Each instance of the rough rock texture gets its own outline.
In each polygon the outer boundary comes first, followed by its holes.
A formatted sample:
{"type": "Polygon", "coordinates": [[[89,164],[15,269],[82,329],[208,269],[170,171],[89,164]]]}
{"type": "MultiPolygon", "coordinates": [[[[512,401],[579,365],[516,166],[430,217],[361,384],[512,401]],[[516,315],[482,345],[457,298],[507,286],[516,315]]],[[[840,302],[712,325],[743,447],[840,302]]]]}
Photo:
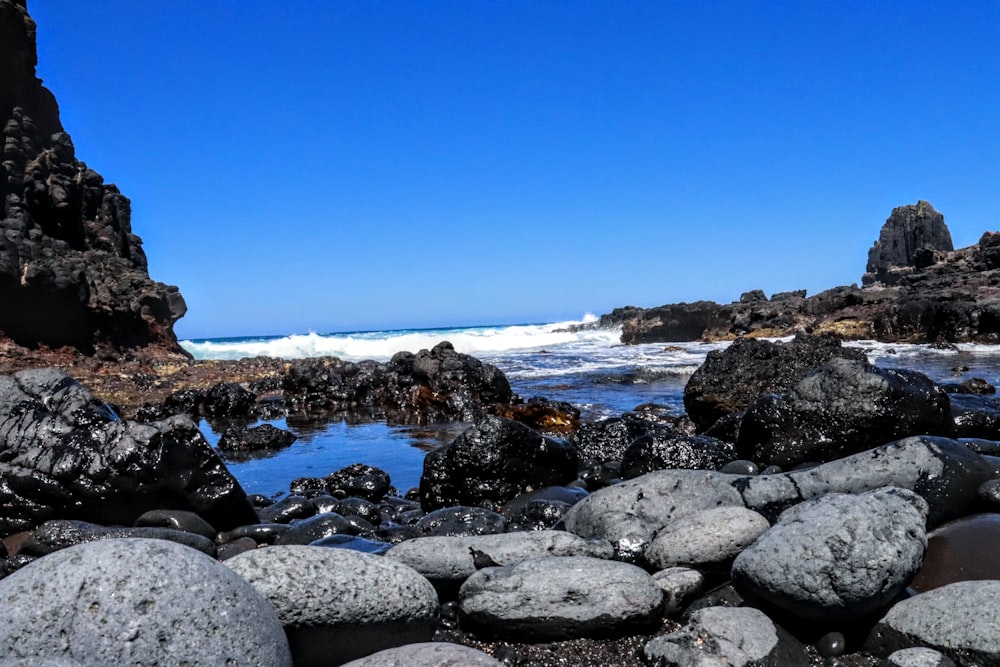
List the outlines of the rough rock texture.
{"type": "Polygon", "coordinates": [[[621,474],[623,479],[633,478],[659,469],[699,469],[716,470],[735,458],[735,450],[731,444],[703,435],[686,435],[661,426],[649,434],[636,438],[624,452],[621,463],[621,474]]]}
{"type": "Polygon", "coordinates": [[[733,558],[771,527],[770,523],[759,513],[743,507],[719,507],[698,512],[677,518],[658,532],[646,552],[646,561],[656,568],[665,568],[680,565],[695,567],[721,563],[733,558]]]}
{"type": "Polygon", "coordinates": [[[936,252],[951,252],[954,248],[950,233],[944,221],[944,217],[927,202],[920,200],[918,204],[896,207],[882,228],[878,239],[869,252],[863,283],[867,285],[878,282],[889,285],[898,283],[902,274],[911,272],[919,265],[926,266],[934,262],[936,252]]]}
{"type": "Polygon", "coordinates": [[[485,568],[476,572],[462,585],[459,595],[461,609],[468,621],[485,634],[537,641],[596,636],[612,636],[627,630],[634,631],[658,621],[663,595],[661,589],[644,570],[629,564],[581,556],[530,558],[510,566],[485,568]]]}
{"type": "Polygon", "coordinates": [[[149,424],[124,422],[70,377],[55,369],[40,369],[0,377],[0,535],[32,528],[50,518],[80,519],[103,524],[131,525],[145,511],[164,508],[194,511],[220,530],[257,521],[246,495],[190,419],[180,416],[149,424]]]}
{"type": "Polygon", "coordinates": [[[490,416],[480,420],[451,443],[426,455],[420,483],[420,497],[423,508],[428,511],[453,505],[467,505],[497,509],[520,493],[545,486],[559,485],[575,480],[577,473],[577,455],[575,449],[565,443],[547,438],[517,422],[490,416]]]}
{"type": "Polygon", "coordinates": [[[858,495],[830,494],[802,503],[782,513],[776,524],[735,558],[731,577],[736,588],[748,599],[762,600],[801,617],[819,620],[857,620],[884,607],[903,590],[919,567],[926,547],[925,520],[928,504],[912,491],[889,487],[858,495]]]}
{"type": "Polygon", "coordinates": [[[806,462],[827,461],[875,447],[903,437],[922,434],[950,436],[954,430],[948,395],[928,378],[917,372],[874,367],[864,360],[834,358],[805,377],[783,396],[767,395],[757,400],[747,409],[740,422],[736,445],[740,455],[763,465],[777,465],[787,468],[806,462]]]}
{"type": "Polygon", "coordinates": [[[664,613],[669,616],[677,613],[699,593],[701,592],[705,582],[705,577],[699,570],[683,567],[670,567],[652,574],[653,578],[664,593],[664,613]]]}
{"type": "Polygon", "coordinates": [[[171,327],[187,310],[178,288],[151,281],[141,239],[131,231],[129,200],[76,157],[70,136],[62,129],[56,100],[35,75],[36,60],[35,25],[27,14],[23,3],[0,0],[0,118],[4,139],[0,183],[3,210],[0,219],[0,304],[0,338],[26,348],[71,346],[87,354],[121,355],[123,351],[144,348],[141,354],[184,357],[171,327]]]}
{"type": "Polygon", "coordinates": [[[270,604],[244,580],[211,558],[186,547],[162,540],[120,539],[78,545],[41,558],[0,581],[0,658],[69,657],[84,665],[143,665],[226,664],[230,659],[241,665],[289,666],[293,663],[282,627],[270,604]]]}
{"type": "Polygon", "coordinates": [[[808,658],[801,646],[784,633],[780,634],[773,622],[761,611],[751,608],[706,607],[693,613],[685,627],[676,632],[661,636],[647,643],[644,650],[646,661],[654,667],[671,667],[677,665],[696,667],[728,666],[733,667],[804,667],[809,664],[808,658]]]}
{"type": "Polygon", "coordinates": [[[481,651],[467,646],[443,642],[426,642],[412,644],[385,650],[345,664],[343,667],[503,667],[504,663],[481,651]]]}
{"type": "Polygon", "coordinates": [[[422,350],[417,353],[399,352],[386,364],[374,361],[350,362],[331,357],[294,360],[281,382],[287,403],[295,408],[353,411],[369,410],[374,416],[400,423],[422,423],[438,421],[472,421],[484,415],[486,407],[494,403],[509,404],[512,398],[510,386],[504,374],[494,366],[483,363],[473,357],[456,352],[449,342],[441,342],[429,350],[422,350]]]}
{"type": "Polygon", "coordinates": [[[864,360],[865,356],[861,350],[842,347],[839,340],[830,336],[814,336],[799,333],[792,341],[785,343],[754,339],[739,339],[725,349],[709,352],[704,363],[696,370],[684,387],[684,409],[702,432],[721,418],[740,412],[764,394],[783,393],[791,389],[811,371],[835,357],[864,360]]]}
{"type": "Polygon", "coordinates": [[[416,571],[396,561],[354,551],[305,546],[272,546],[244,553],[228,560],[224,563],[252,584],[274,607],[287,633],[296,666],[338,664],[382,650],[414,642],[430,640],[438,609],[438,598],[433,586],[416,571]]]}
{"type": "Polygon", "coordinates": [[[20,553],[41,556],[79,544],[101,540],[117,539],[129,537],[166,540],[182,544],[212,557],[216,557],[216,547],[214,537],[210,538],[179,530],[161,527],[109,527],[81,521],[67,520],[52,520],[42,524],[32,532],[21,548],[20,553]]]}
{"type": "Polygon", "coordinates": [[[656,426],[648,421],[628,416],[617,418],[611,418],[583,425],[572,437],[571,442],[576,446],[580,459],[601,462],[621,460],[626,450],[635,439],[654,430],[656,426]]]}
{"type": "Polygon", "coordinates": [[[264,424],[250,428],[233,427],[226,429],[220,438],[218,446],[229,458],[240,460],[251,458],[255,456],[264,456],[288,447],[296,440],[296,436],[289,432],[275,427],[269,424],[264,424]]]}
{"type": "Polygon", "coordinates": [[[899,649],[921,646],[935,649],[963,667],[995,667],[1000,665],[1000,629],[997,624],[1000,617],[1000,580],[954,583],[904,600],[894,605],[875,627],[865,646],[877,655],[886,656],[899,649]]]}
{"type": "Polygon", "coordinates": [[[896,651],[889,655],[886,661],[888,667],[956,667],[955,663],[942,653],[925,647],[915,647],[896,651]]]}

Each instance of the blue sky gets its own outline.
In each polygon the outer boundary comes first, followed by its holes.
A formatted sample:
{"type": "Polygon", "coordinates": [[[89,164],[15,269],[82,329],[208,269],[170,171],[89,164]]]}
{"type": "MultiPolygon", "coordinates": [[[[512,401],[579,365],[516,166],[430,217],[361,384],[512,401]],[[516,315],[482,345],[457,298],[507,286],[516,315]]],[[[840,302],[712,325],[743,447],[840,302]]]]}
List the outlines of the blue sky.
{"type": "Polygon", "coordinates": [[[868,250],[893,207],[926,199],[944,214],[957,246],[969,245],[1000,222],[1000,2],[976,2],[664,2],[481,0],[440,1],[28,0],[38,27],[39,75],[56,96],[79,157],[132,199],[134,231],[143,237],[153,279],[179,285],[190,310],[175,328],[181,338],[299,332],[560,321],[628,304],[644,306],[701,299],[729,302],[747,289],[815,291],[860,281],[868,250]]]}

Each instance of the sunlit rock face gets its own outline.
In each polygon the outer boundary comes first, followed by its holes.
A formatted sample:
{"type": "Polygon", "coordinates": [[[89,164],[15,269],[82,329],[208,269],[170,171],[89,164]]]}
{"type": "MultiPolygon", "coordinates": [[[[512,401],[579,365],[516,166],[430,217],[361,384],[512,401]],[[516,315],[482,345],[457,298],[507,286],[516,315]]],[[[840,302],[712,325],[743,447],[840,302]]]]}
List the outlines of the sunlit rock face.
{"type": "Polygon", "coordinates": [[[129,199],[75,156],[73,142],[60,123],[57,101],[36,76],[35,22],[28,16],[24,0],[0,0],[0,124],[3,128],[3,152],[0,161],[0,194],[4,200],[0,227],[0,341],[28,348],[72,347],[87,354],[119,355],[128,350],[144,349],[150,352],[183,355],[172,326],[187,310],[178,288],[150,280],[141,239],[131,232],[129,199]]]}
{"type": "Polygon", "coordinates": [[[954,248],[951,236],[942,214],[936,211],[930,203],[920,200],[917,204],[895,207],[880,232],[880,236],[869,252],[864,284],[879,282],[888,285],[897,284],[903,275],[932,264],[941,258],[940,253],[951,252],[954,248]]]}

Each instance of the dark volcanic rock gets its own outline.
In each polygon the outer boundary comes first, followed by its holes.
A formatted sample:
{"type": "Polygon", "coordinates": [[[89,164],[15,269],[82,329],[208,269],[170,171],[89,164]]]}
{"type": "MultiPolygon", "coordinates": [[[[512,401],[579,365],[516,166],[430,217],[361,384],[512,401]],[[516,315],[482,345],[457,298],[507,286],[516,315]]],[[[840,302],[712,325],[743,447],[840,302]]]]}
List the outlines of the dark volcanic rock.
{"type": "Polygon", "coordinates": [[[599,462],[616,461],[621,460],[632,441],[653,431],[656,427],[651,422],[631,416],[617,418],[611,418],[583,425],[574,435],[572,440],[581,459],[599,462]]]}
{"type": "Polygon", "coordinates": [[[333,493],[341,492],[349,496],[354,496],[374,502],[381,500],[391,488],[391,478],[384,470],[363,464],[352,464],[327,476],[324,481],[328,490],[333,493]]]}
{"type": "Polygon", "coordinates": [[[867,285],[876,282],[893,285],[899,281],[900,274],[907,273],[915,268],[924,268],[935,262],[935,251],[949,252],[954,249],[950,233],[944,221],[943,215],[939,213],[926,201],[920,201],[915,205],[900,206],[894,209],[881,230],[879,238],[870,250],[863,283],[867,285]]]}
{"type": "Polygon", "coordinates": [[[429,453],[425,459],[420,485],[421,504],[426,511],[457,505],[477,506],[496,509],[520,493],[545,486],[561,485],[574,480],[577,474],[577,452],[567,444],[547,438],[517,422],[496,417],[485,417],[449,444],[429,453]]]}
{"type": "Polygon", "coordinates": [[[705,361],[691,377],[684,389],[685,410],[701,431],[706,430],[720,418],[743,410],[762,395],[788,391],[811,371],[835,357],[864,360],[866,355],[860,350],[842,347],[839,340],[832,337],[801,334],[788,343],[778,343],[757,339],[739,339],[726,349],[709,352],[705,361]]]}
{"type": "Polygon", "coordinates": [[[765,396],[749,407],[741,420],[736,445],[741,455],[760,464],[790,467],[806,462],[828,461],[875,447],[906,436],[923,434],[950,436],[954,431],[948,395],[924,375],[911,371],[877,368],[864,361],[835,358],[805,377],[786,394],[765,396]]]}
{"type": "Polygon", "coordinates": [[[7,339],[24,348],[72,346],[89,355],[97,352],[119,356],[123,351],[147,347],[146,354],[186,356],[171,327],[187,310],[178,288],[151,281],[141,239],[131,231],[129,199],[75,157],[72,141],[60,124],[57,102],[36,76],[35,23],[27,16],[23,3],[0,0],[0,121],[3,125],[4,141],[0,181],[3,210],[0,220],[0,319],[0,329],[7,339]]]}
{"type": "Polygon", "coordinates": [[[124,422],[70,377],[54,369],[44,369],[0,377],[0,535],[32,528],[50,518],[80,519],[97,523],[130,525],[146,511],[163,508],[194,511],[220,530],[257,521],[247,497],[190,419],[180,416],[149,424],[124,422]]]}
{"type": "Polygon", "coordinates": [[[269,424],[264,424],[250,428],[233,427],[226,430],[220,438],[218,446],[229,458],[247,458],[275,452],[288,447],[296,440],[296,436],[289,432],[275,427],[269,424]]]}
{"type": "Polygon", "coordinates": [[[735,458],[735,450],[732,445],[708,436],[690,436],[678,433],[666,428],[660,428],[653,433],[640,437],[633,441],[623,455],[621,469],[622,479],[631,479],[655,470],[668,469],[693,469],[716,470],[735,458]]]}
{"type": "Polygon", "coordinates": [[[712,319],[717,315],[720,305],[711,301],[697,301],[699,302],[673,304],[647,309],[641,312],[641,317],[625,319],[622,323],[622,342],[626,344],[635,344],[651,342],[682,342],[700,339],[712,319]]]}
{"type": "Polygon", "coordinates": [[[470,356],[457,353],[449,342],[441,342],[431,350],[422,350],[415,354],[404,352],[397,353],[386,365],[373,361],[349,362],[334,358],[303,359],[292,362],[282,381],[286,399],[293,407],[348,411],[367,411],[390,420],[405,423],[460,420],[472,421],[484,414],[485,406],[495,403],[510,404],[512,397],[510,385],[501,371],[470,356]]]}

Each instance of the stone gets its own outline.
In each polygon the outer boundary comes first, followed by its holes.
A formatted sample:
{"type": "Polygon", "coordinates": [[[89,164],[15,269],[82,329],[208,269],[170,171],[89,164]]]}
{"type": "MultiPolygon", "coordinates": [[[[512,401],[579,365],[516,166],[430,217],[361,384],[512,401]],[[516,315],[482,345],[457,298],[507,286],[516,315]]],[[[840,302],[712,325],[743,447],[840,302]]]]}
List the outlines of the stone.
{"type": "Polygon", "coordinates": [[[735,557],[771,527],[769,521],[758,512],[742,507],[720,507],[705,510],[679,517],[657,532],[646,551],[646,562],[657,568],[666,568],[680,565],[703,568],[725,563],[735,557]]]}
{"type": "Polygon", "coordinates": [[[996,619],[1000,617],[1000,580],[958,582],[928,591],[896,603],[873,629],[864,647],[879,656],[885,657],[898,650],[915,647],[926,647],[940,652],[959,665],[974,665],[978,667],[995,667],[1000,664],[1000,634],[996,629],[996,619]]]}
{"type": "MultiPolygon", "coordinates": [[[[202,412],[211,417],[233,417],[244,416],[248,414],[256,401],[256,394],[248,390],[239,384],[230,382],[223,382],[213,386],[207,391],[202,400],[201,405],[202,412]]],[[[234,439],[236,435],[231,435],[229,439],[234,439]]]]}
{"type": "Polygon", "coordinates": [[[960,581],[985,580],[1000,580],[1000,553],[995,549],[982,547],[1000,543],[1000,513],[983,513],[960,518],[940,526],[929,534],[927,548],[920,568],[911,582],[909,587],[920,593],[952,583],[960,581]]]}
{"type": "Polygon", "coordinates": [[[944,221],[943,215],[937,212],[930,203],[920,200],[917,204],[895,207],[880,232],[879,238],[869,252],[864,284],[879,282],[885,284],[895,284],[899,282],[900,269],[913,268],[917,266],[918,251],[925,249],[932,251],[952,251],[954,248],[950,233],[944,221]]]}
{"type": "Polygon", "coordinates": [[[73,379],[57,369],[38,369],[0,377],[0,450],[5,451],[0,467],[0,535],[30,529],[51,518],[73,518],[106,525],[131,525],[146,511],[167,508],[194,512],[222,531],[257,520],[244,492],[189,417],[177,416],[149,424],[124,421],[73,379]]]}
{"type": "Polygon", "coordinates": [[[913,647],[915,648],[902,649],[894,652],[888,656],[887,661],[888,667],[957,667],[955,663],[946,656],[935,650],[923,647],[913,647]]]}
{"type": "Polygon", "coordinates": [[[445,508],[430,512],[416,522],[417,533],[424,536],[473,535],[483,535],[505,532],[507,525],[507,519],[502,514],[478,507],[471,507],[460,506],[445,508]]]}
{"type": "Polygon", "coordinates": [[[378,502],[384,497],[391,487],[391,479],[388,473],[378,468],[362,464],[353,464],[329,474],[324,480],[325,486],[331,493],[342,492],[349,497],[358,497],[373,502],[378,502]]]}
{"type": "Polygon", "coordinates": [[[654,425],[648,421],[634,417],[611,418],[585,424],[572,436],[571,441],[577,450],[580,459],[584,461],[604,462],[613,460],[620,461],[629,445],[638,437],[648,434],[654,429],[654,425]]]}
{"type": "Polygon", "coordinates": [[[887,606],[904,589],[919,567],[926,547],[925,520],[928,504],[912,491],[888,487],[857,495],[830,494],[804,502],[784,512],[772,528],[736,557],[732,569],[732,582],[746,598],[761,600],[800,617],[818,620],[858,620],[887,606]]]}
{"type": "Polygon", "coordinates": [[[287,640],[271,605],[241,578],[220,563],[194,550],[167,541],[129,538],[80,544],[38,559],[0,581],[0,654],[4,659],[49,658],[70,658],[84,665],[141,664],[225,664],[230,660],[242,665],[290,666],[292,662],[287,640]]]}
{"type": "Polygon", "coordinates": [[[72,520],[51,520],[40,525],[21,546],[21,552],[37,556],[46,555],[65,548],[89,542],[125,538],[161,539],[181,544],[213,557],[217,554],[214,540],[191,532],[163,527],[108,527],[87,522],[72,520]]]}
{"type": "Polygon", "coordinates": [[[665,615],[671,616],[676,614],[702,590],[705,579],[704,575],[698,570],[684,567],[670,567],[652,574],[653,578],[663,591],[664,595],[663,611],[665,615]]]}
{"type": "Polygon", "coordinates": [[[428,642],[412,644],[385,650],[347,663],[342,667],[503,667],[504,663],[481,651],[464,645],[441,642],[428,642]]]}
{"type": "Polygon", "coordinates": [[[546,486],[560,485],[573,481],[577,475],[577,453],[569,444],[545,437],[520,423],[489,415],[478,421],[449,444],[427,453],[420,482],[420,498],[423,509],[429,511],[456,505],[477,506],[495,510],[521,493],[546,486]]]}
{"type": "Polygon", "coordinates": [[[655,626],[660,617],[663,594],[660,588],[646,572],[634,565],[582,556],[549,557],[524,560],[508,566],[483,568],[471,575],[459,590],[460,607],[470,625],[483,635],[513,638],[522,641],[549,641],[592,636],[612,636],[655,626]]]}
{"type": "Polygon", "coordinates": [[[155,527],[170,528],[196,534],[211,540],[215,540],[217,534],[215,528],[195,513],[182,510],[157,509],[149,511],[138,517],[134,523],[135,527],[155,527]]]}
{"type": "Polygon", "coordinates": [[[773,622],[762,612],[753,608],[708,607],[695,612],[682,630],[655,638],[646,644],[643,653],[648,664],[657,667],[680,665],[698,667],[728,666],[733,667],[807,667],[810,663],[804,649],[787,634],[779,632],[773,622]]]}
{"type": "Polygon", "coordinates": [[[469,549],[483,552],[500,565],[510,565],[522,560],[547,556],[584,556],[607,559],[612,557],[612,549],[609,543],[599,540],[587,540],[566,532],[550,530],[475,536],[418,537],[399,543],[387,552],[386,558],[397,560],[416,570],[437,586],[450,586],[459,584],[477,571],[469,549]]]}
{"type": "Polygon", "coordinates": [[[226,565],[248,581],[273,605],[286,631],[296,667],[342,663],[385,649],[415,642],[430,640],[438,611],[438,597],[430,582],[414,570],[394,560],[350,550],[295,545],[266,547],[242,554],[226,561],[226,565]]]}
{"type": "Polygon", "coordinates": [[[290,529],[277,537],[274,544],[281,545],[305,545],[332,535],[345,534],[354,535],[359,534],[348,519],[336,513],[328,512],[297,521],[291,524],[290,529]]]}
{"type": "Polygon", "coordinates": [[[625,451],[622,458],[621,471],[623,479],[630,479],[655,470],[666,469],[693,469],[716,470],[735,458],[735,451],[732,445],[708,436],[684,435],[665,428],[660,428],[649,434],[636,438],[625,451]]]}
{"type": "Polygon", "coordinates": [[[243,460],[259,456],[272,454],[288,447],[297,439],[295,435],[287,431],[277,428],[270,424],[263,424],[250,428],[231,427],[225,430],[219,440],[218,447],[229,458],[235,460],[243,460]]]}

